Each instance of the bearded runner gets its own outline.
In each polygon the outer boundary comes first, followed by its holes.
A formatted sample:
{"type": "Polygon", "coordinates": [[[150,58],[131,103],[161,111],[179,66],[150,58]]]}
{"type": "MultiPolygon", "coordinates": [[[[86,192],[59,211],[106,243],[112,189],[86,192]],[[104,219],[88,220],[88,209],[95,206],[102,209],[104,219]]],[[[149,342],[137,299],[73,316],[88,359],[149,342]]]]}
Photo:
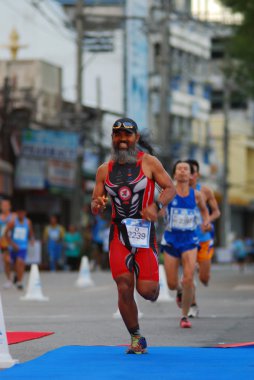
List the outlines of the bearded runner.
{"type": "Polygon", "coordinates": [[[141,354],[146,352],[147,342],[140,332],[137,307],[134,297],[134,288],[143,297],[148,300],[154,301],[158,298],[159,290],[158,261],[154,222],[162,215],[162,210],[175,195],[175,190],[172,180],[158,159],[152,155],[151,147],[138,132],[138,126],[134,120],[126,118],[116,120],[112,127],[112,155],[110,161],[103,164],[97,169],[96,182],[92,197],[91,207],[92,213],[96,215],[105,210],[109,195],[111,200],[112,210],[112,220],[109,240],[110,268],[118,290],[118,307],[124,322],[131,336],[131,343],[127,353],[141,354]],[[154,200],[154,191],[156,183],[162,190],[157,200],[154,200]],[[146,152],[138,152],[138,145],[145,148],[146,152]]]}

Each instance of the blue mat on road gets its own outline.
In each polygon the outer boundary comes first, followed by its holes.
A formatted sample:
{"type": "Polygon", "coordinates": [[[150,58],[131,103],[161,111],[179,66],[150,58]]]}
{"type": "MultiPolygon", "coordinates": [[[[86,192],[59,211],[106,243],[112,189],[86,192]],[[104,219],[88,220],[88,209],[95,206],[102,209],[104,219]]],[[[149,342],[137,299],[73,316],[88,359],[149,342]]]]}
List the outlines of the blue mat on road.
{"type": "Polygon", "coordinates": [[[253,348],[232,348],[228,349],[208,348],[174,347],[149,347],[149,354],[141,355],[125,355],[126,347],[90,346],[65,346],[49,352],[31,361],[22,364],[18,364],[11,368],[0,371],[0,379],[3,380],[59,380],[82,380],[86,379],[91,380],[125,380],[136,379],[153,380],[157,379],[162,380],[232,380],[236,379],[249,380],[254,380],[254,353],[253,348]]]}

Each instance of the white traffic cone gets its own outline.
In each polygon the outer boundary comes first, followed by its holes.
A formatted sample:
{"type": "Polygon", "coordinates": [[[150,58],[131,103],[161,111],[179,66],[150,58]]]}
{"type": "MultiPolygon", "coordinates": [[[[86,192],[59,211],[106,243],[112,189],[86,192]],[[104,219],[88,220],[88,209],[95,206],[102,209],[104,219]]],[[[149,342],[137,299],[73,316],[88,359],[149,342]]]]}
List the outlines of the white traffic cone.
{"type": "Polygon", "coordinates": [[[113,312],[113,318],[116,319],[120,319],[121,317],[121,315],[118,307],[117,310],[114,314],[113,312]]]}
{"type": "Polygon", "coordinates": [[[89,264],[87,256],[83,256],[81,261],[78,279],[77,280],[75,284],[76,286],[80,287],[84,287],[93,286],[94,284],[93,280],[91,279],[90,272],[89,264]]]}
{"type": "Polygon", "coordinates": [[[8,345],[6,331],[3,313],[2,306],[1,295],[0,298],[0,369],[8,368],[13,366],[14,364],[18,362],[18,360],[12,359],[11,354],[10,356],[8,345]]]}
{"type": "Polygon", "coordinates": [[[26,295],[20,298],[22,300],[46,301],[50,300],[49,299],[49,298],[44,296],[42,292],[41,285],[40,276],[38,266],[37,264],[32,264],[31,266],[29,278],[26,295]]]}
{"type": "Polygon", "coordinates": [[[160,291],[159,296],[157,300],[157,302],[168,302],[173,301],[173,299],[170,295],[167,283],[164,266],[161,263],[159,266],[159,277],[160,291]]]}
{"type": "MultiPolygon", "coordinates": [[[[143,314],[139,309],[137,299],[137,293],[135,290],[134,295],[134,296],[138,310],[138,318],[142,318],[143,314]]],[[[120,315],[119,307],[116,312],[113,314],[113,318],[116,319],[122,318],[121,317],[121,313],[120,315]]]]}

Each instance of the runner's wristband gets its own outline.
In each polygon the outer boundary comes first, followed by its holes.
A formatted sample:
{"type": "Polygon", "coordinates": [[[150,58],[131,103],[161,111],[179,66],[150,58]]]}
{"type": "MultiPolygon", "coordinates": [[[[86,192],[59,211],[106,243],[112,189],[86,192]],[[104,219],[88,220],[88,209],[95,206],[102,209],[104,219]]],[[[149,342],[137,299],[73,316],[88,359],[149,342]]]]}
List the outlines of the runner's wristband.
{"type": "Polygon", "coordinates": [[[155,205],[157,206],[158,211],[160,211],[164,206],[161,202],[157,201],[155,201],[155,205]]]}

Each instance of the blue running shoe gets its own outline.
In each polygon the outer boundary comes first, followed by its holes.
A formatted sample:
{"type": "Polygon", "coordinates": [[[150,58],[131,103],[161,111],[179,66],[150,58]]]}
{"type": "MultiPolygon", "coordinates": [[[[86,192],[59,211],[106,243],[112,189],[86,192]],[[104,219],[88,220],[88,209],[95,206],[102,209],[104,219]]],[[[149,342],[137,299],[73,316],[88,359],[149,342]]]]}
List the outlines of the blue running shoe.
{"type": "Polygon", "coordinates": [[[131,337],[131,344],[126,352],[128,354],[142,354],[146,353],[147,343],[145,338],[141,336],[137,336],[133,335],[131,337]]]}

